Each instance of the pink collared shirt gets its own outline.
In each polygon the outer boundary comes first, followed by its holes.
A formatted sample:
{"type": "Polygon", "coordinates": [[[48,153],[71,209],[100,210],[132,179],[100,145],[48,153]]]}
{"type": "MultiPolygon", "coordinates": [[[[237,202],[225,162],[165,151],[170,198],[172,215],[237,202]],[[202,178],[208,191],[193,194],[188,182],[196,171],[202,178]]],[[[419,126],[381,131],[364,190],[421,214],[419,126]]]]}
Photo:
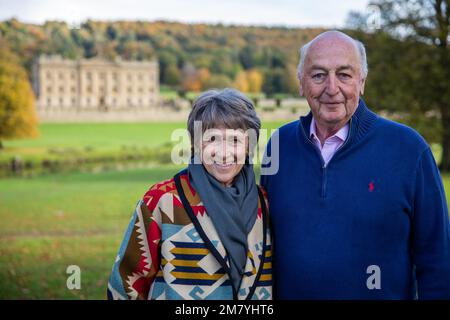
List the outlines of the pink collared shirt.
{"type": "Polygon", "coordinates": [[[327,138],[322,146],[316,132],[316,126],[315,121],[313,116],[310,127],[310,136],[312,141],[319,149],[325,162],[325,166],[327,166],[329,162],[336,152],[343,144],[347,138],[349,130],[349,125],[348,123],[331,137],[327,138]]]}

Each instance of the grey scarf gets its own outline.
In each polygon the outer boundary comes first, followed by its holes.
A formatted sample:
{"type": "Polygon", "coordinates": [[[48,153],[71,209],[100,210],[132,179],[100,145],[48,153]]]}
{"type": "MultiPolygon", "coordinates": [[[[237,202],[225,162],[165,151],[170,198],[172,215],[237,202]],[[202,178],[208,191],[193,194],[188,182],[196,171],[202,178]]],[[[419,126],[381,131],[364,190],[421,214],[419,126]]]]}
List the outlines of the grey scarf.
{"type": "Polygon", "coordinates": [[[247,236],[251,230],[256,220],[258,207],[258,193],[252,164],[245,164],[242,169],[236,177],[231,187],[226,187],[206,171],[202,164],[194,164],[192,160],[188,167],[189,177],[194,189],[198,192],[207,212],[210,217],[227,252],[229,258],[231,275],[231,280],[235,289],[239,289],[246,262],[248,249],[247,236]]]}

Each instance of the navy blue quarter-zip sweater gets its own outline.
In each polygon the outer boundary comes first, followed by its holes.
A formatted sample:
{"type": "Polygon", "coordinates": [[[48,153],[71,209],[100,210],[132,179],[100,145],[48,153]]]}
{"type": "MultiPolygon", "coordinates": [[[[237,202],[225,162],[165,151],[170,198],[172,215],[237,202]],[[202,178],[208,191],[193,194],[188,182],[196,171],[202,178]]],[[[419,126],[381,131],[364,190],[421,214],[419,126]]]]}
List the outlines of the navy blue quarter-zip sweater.
{"type": "MultiPolygon", "coordinates": [[[[309,139],[310,114],[280,128],[278,132],[279,142],[279,171],[273,175],[262,175],[261,182],[268,193],[274,239],[274,279],[275,299],[415,299],[450,299],[450,231],[447,205],[441,178],[430,148],[421,136],[411,128],[379,117],[365,106],[361,99],[359,105],[351,119],[348,138],[326,166],[317,147],[309,139]]],[[[270,141],[267,150],[274,164],[276,154],[270,154],[271,145],[270,141]]]]}

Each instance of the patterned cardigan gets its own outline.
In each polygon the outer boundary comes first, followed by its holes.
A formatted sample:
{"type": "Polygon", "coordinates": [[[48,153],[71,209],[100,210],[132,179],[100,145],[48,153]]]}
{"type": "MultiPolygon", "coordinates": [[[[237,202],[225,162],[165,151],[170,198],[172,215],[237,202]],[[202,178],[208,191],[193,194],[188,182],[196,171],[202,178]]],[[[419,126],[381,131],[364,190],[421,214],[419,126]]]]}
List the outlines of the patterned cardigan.
{"type": "Polygon", "coordinates": [[[247,299],[272,299],[272,262],[271,238],[268,219],[266,194],[258,187],[259,198],[257,218],[253,227],[248,236],[248,247],[247,260],[241,284],[238,290],[233,287],[229,277],[229,263],[225,249],[210,218],[205,209],[198,194],[189,183],[187,171],[183,170],[173,178],[153,185],[137,205],[116,258],[108,284],[108,299],[168,299],[172,300],[185,299],[219,299],[223,300],[236,299],[242,300],[247,299]]]}

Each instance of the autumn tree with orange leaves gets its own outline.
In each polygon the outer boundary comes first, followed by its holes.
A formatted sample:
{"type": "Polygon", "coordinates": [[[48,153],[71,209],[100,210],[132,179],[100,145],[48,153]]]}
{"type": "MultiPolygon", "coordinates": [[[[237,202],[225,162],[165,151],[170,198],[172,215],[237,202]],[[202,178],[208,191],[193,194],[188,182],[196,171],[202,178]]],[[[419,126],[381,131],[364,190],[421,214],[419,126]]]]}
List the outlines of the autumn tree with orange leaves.
{"type": "Polygon", "coordinates": [[[34,105],[35,101],[33,92],[25,71],[20,65],[17,57],[10,52],[6,46],[0,42],[0,149],[3,147],[2,140],[16,138],[34,137],[38,135],[37,126],[37,118],[34,105]]]}

